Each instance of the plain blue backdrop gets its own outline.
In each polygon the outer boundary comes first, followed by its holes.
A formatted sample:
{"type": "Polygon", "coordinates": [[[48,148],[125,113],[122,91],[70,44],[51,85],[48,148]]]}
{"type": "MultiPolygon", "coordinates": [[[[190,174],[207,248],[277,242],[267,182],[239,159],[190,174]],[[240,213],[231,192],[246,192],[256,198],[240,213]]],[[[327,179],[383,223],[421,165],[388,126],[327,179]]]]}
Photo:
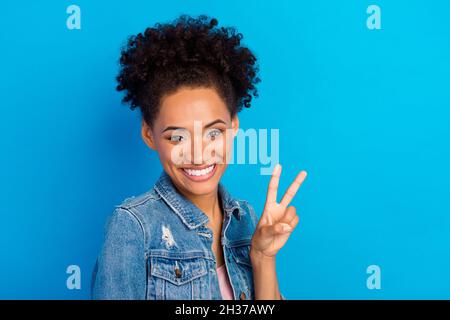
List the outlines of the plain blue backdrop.
{"type": "MultiPolygon", "coordinates": [[[[218,18],[220,25],[237,27],[244,36],[243,40],[257,55],[261,70],[260,98],[240,114],[241,128],[278,128],[280,132],[280,162],[283,166],[280,188],[283,192],[299,170],[307,170],[309,175],[293,202],[301,218],[300,224],[278,256],[277,267],[281,289],[288,299],[339,299],[450,298],[450,82],[450,30],[448,1],[258,1],[254,0],[240,1],[10,1],[6,0],[0,5],[0,109],[0,204],[0,298],[88,299],[91,273],[102,242],[105,223],[114,206],[127,197],[145,192],[152,187],[161,170],[158,157],[141,142],[139,113],[120,103],[122,95],[115,90],[120,48],[129,35],[138,33],[157,22],[169,22],[181,14],[206,14],[218,18]],[[81,290],[67,290],[66,267],[79,264],[82,274],[81,290]],[[81,30],[68,30],[66,9],[71,3],[81,7],[81,30]],[[368,30],[366,9],[371,3],[381,7],[381,30],[368,30]],[[368,290],[366,268],[373,263],[381,268],[381,290],[368,290]]],[[[260,217],[269,177],[259,174],[261,165],[230,165],[223,181],[233,195],[251,201],[260,217]]]]}

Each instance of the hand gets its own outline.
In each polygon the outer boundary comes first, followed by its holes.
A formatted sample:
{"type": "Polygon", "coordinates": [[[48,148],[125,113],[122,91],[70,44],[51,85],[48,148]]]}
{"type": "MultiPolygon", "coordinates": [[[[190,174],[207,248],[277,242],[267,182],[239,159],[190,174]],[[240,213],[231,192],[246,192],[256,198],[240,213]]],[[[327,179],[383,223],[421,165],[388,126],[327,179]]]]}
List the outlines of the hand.
{"type": "Polygon", "coordinates": [[[251,249],[250,253],[252,258],[265,258],[274,259],[276,254],[285,244],[293,230],[299,222],[299,218],[296,213],[296,209],[292,206],[288,206],[306,177],[306,171],[301,171],[285,193],[280,203],[277,203],[277,193],[281,169],[281,165],[277,164],[274,169],[268,188],[265,206],[263,213],[252,238],[251,249]]]}

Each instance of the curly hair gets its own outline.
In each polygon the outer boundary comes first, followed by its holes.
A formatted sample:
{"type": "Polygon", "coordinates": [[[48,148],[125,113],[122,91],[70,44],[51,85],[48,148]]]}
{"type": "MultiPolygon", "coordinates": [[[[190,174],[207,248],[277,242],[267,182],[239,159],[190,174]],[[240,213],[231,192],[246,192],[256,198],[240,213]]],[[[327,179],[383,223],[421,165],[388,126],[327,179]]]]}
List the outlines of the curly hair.
{"type": "Polygon", "coordinates": [[[140,108],[143,117],[147,124],[152,125],[157,115],[161,99],[165,96],[174,92],[181,87],[203,87],[214,88],[225,102],[232,117],[244,107],[250,107],[252,98],[259,96],[255,86],[260,80],[255,55],[247,48],[241,45],[242,34],[237,32],[234,27],[218,27],[218,20],[202,15],[195,18],[186,15],[182,15],[171,23],[163,24],[158,23],[153,27],[146,28],[145,32],[130,36],[121,50],[120,65],[120,72],[116,78],[118,82],[117,91],[125,90],[126,94],[122,99],[122,103],[130,103],[130,109],[140,108]]]}

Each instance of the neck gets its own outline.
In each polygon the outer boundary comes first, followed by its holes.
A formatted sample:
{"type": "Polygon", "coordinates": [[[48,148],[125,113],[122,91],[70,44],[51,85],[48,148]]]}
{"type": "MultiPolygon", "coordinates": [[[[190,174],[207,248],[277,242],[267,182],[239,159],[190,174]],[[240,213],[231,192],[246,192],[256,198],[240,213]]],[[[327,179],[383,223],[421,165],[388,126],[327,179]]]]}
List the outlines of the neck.
{"type": "Polygon", "coordinates": [[[184,190],[180,190],[180,192],[203,212],[207,215],[210,221],[214,221],[216,217],[220,214],[220,206],[218,194],[218,187],[216,187],[214,191],[208,194],[202,195],[197,195],[186,192],[184,190]]]}

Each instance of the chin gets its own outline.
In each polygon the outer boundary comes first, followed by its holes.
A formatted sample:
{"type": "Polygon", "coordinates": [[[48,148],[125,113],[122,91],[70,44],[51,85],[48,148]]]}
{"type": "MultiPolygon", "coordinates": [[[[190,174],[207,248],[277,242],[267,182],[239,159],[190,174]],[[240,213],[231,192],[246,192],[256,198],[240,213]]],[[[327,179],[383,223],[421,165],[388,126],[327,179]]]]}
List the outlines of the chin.
{"type": "Polygon", "coordinates": [[[208,194],[215,191],[218,185],[225,168],[224,164],[212,163],[213,164],[201,165],[190,165],[174,166],[171,168],[174,175],[172,178],[176,180],[177,184],[187,192],[198,195],[208,194]]]}

